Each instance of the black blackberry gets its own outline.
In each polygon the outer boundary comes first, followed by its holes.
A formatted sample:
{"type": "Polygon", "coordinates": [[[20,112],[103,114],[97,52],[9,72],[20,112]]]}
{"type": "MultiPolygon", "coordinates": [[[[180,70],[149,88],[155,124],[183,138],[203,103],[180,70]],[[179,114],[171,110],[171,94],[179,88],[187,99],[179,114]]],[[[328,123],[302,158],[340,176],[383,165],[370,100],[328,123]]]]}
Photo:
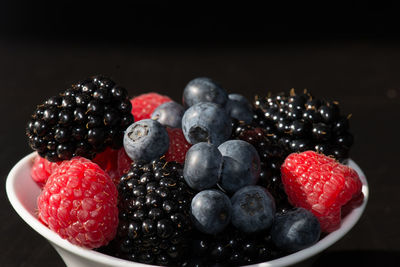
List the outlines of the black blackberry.
{"type": "Polygon", "coordinates": [[[308,150],[315,150],[324,154],[333,156],[338,160],[342,162],[348,158],[350,149],[353,143],[353,137],[349,130],[349,120],[350,116],[345,116],[340,113],[339,103],[335,101],[325,101],[314,98],[305,90],[300,94],[296,94],[293,89],[288,93],[281,93],[263,98],[256,97],[254,103],[255,114],[254,119],[254,124],[259,127],[264,128],[268,134],[280,141],[279,143],[291,152],[296,152],[308,150]]]}
{"type": "Polygon", "coordinates": [[[119,214],[120,219],[117,236],[111,245],[114,251],[109,253],[122,258],[150,264],[167,265],[177,265],[185,254],[188,247],[188,233],[193,229],[190,217],[190,203],[195,193],[185,183],[182,173],[182,165],[175,162],[170,162],[160,159],[145,165],[133,164],[131,168],[121,179],[119,186],[119,214]]]}
{"type": "Polygon", "coordinates": [[[26,133],[28,137],[30,146],[39,153],[40,156],[44,157],[50,161],[58,161],[69,159],[74,156],[81,156],[89,158],[93,158],[96,153],[104,151],[106,147],[111,147],[118,150],[122,145],[122,140],[124,131],[134,120],[131,114],[131,104],[126,90],[120,86],[116,86],[114,82],[108,78],[101,76],[96,76],[73,85],[69,88],[57,96],[51,97],[36,109],[27,125],[26,133]]]}
{"type": "Polygon", "coordinates": [[[284,160],[290,153],[308,150],[315,150],[324,154],[333,156],[338,160],[343,161],[348,158],[350,148],[353,143],[353,137],[349,130],[349,116],[344,116],[340,114],[338,102],[328,102],[314,98],[306,91],[296,95],[293,89],[288,93],[281,93],[263,98],[256,96],[253,104],[254,108],[254,118],[252,124],[247,124],[234,120],[231,138],[239,138],[252,144],[258,151],[261,161],[261,171],[259,184],[266,187],[275,198],[278,213],[284,211],[291,207],[287,199],[281,180],[280,168],[284,160]]]}
{"type": "Polygon", "coordinates": [[[191,254],[181,266],[238,266],[259,263],[275,259],[284,255],[272,244],[268,232],[264,232],[251,235],[249,234],[242,233],[231,225],[221,233],[217,235],[209,235],[198,232],[194,233],[191,238],[191,244],[190,248],[191,254]]]}

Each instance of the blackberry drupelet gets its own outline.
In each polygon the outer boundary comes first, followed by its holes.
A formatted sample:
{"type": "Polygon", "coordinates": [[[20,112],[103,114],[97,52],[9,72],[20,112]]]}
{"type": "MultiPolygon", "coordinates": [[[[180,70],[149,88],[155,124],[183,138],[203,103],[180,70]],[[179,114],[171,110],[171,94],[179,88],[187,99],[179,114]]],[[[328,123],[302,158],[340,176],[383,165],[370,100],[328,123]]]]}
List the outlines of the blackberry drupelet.
{"type": "Polygon", "coordinates": [[[177,265],[185,254],[188,244],[188,234],[193,229],[190,217],[190,203],[195,193],[185,183],[182,173],[182,165],[175,162],[166,162],[163,158],[145,165],[133,164],[130,169],[121,179],[119,186],[119,213],[120,221],[117,236],[111,246],[114,251],[109,253],[122,258],[149,264],[168,265],[177,265]]]}
{"type": "Polygon", "coordinates": [[[191,243],[190,250],[192,253],[182,265],[186,267],[193,266],[239,266],[263,262],[275,259],[285,255],[273,245],[268,231],[255,234],[246,234],[241,232],[232,226],[230,226],[221,233],[217,235],[209,235],[198,232],[194,232],[191,238],[191,243]]]}
{"type": "Polygon", "coordinates": [[[283,146],[291,152],[299,152],[308,150],[312,150],[320,152],[324,154],[333,156],[338,160],[342,162],[348,158],[350,149],[353,143],[353,136],[349,131],[349,121],[350,115],[346,116],[340,114],[339,102],[333,101],[326,101],[314,98],[307,90],[300,94],[296,94],[293,88],[289,93],[280,93],[274,96],[270,95],[264,98],[255,97],[254,105],[255,113],[254,120],[256,125],[265,129],[270,136],[279,141],[279,144],[283,146]]]}
{"type": "Polygon", "coordinates": [[[131,114],[131,104],[126,89],[117,85],[110,79],[102,76],[95,76],[73,85],[69,88],[57,96],[53,96],[42,104],[38,106],[27,125],[26,133],[28,137],[30,146],[39,153],[40,156],[44,157],[50,161],[59,161],[69,159],[75,156],[82,156],[91,159],[98,153],[104,151],[108,146],[117,149],[121,147],[124,130],[135,120],[131,114]]]}

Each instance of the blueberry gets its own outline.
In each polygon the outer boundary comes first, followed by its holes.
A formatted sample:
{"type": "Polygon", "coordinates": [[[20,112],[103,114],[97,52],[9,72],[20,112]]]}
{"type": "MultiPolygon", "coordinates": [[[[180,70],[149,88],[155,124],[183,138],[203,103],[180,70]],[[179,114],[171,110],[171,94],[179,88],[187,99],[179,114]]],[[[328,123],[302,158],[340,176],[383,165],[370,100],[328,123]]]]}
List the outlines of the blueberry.
{"type": "Polygon", "coordinates": [[[220,168],[222,160],[222,156],[219,150],[213,145],[205,142],[201,142],[194,145],[187,151],[185,161],[183,173],[184,178],[188,185],[192,188],[199,191],[210,188],[216,185],[218,181],[219,177],[220,168]]]}
{"type": "Polygon", "coordinates": [[[237,228],[243,232],[250,233],[256,232],[267,229],[272,225],[275,213],[275,203],[273,198],[267,190],[261,186],[251,185],[242,188],[235,193],[231,199],[232,205],[232,224],[237,228]]]}
{"type": "Polygon", "coordinates": [[[125,133],[123,141],[125,150],[127,154],[134,162],[141,163],[146,163],[163,155],[167,152],[169,145],[169,139],[168,134],[164,126],[158,122],[150,119],[146,119],[136,122],[128,127],[125,133]]]}
{"type": "Polygon", "coordinates": [[[202,232],[210,234],[216,234],[222,231],[229,223],[231,219],[232,208],[230,199],[222,192],[218,190],[213,189],[211,190],[206,190],[202,191],[195,195],[191,203],[191,214],[193,222],[196,228],[202,232]]]}
{"type": "Polygon", "coordinates": [[[228,97],[229,98],[226,104],[225,108],[227,112],[231,117],[236,119],[240,121],[244,121],[247,124],[251,123],[253,119],[254,114],[251,106],[247,99],[243,96],[239,94],[229,94],[228,97]]]}
{"type": "Polygon", "coordinates": [[[232,130],[231,119],[224,109],[213,103],[207,102],[201,102],[191,107],[184,113],[182,121],[182,128],[185,138],[189,143],[194,144],[201,142],[209,142],[217,146],[229,138],[232,130]]]}
{"type": "Polygon", "coordinates": [[[182,117],[184,113],[185,110],[184,110],[183,106],[173,101],[169,102],[167,102],[162,104],[155,109],[151,116],[152,120],[156,120],[162,124],[162,125],[174,128],[181,128],[182,117]]]}
{"type": "Polygon", "coordinates": [[[185,88],[183,94],[183,102],[185,107],[190,107],[198,103],[203,102],[212,102],[217,104],[223,107],[226,103],[228,99],[227,92],[216,83],[209,78],[202,77],[200,78],[196,78],[190,81],[185,88]]]}
{"type": "Polygon", "coordinates": [[[223,157],[220,181],[220,186],[229,193],[233,193],[247,185],[253,185],[257,183],[260,172],[260,159],[256,149],[249,143],[241,140],[229,140],[220,145],[218,148],[223,157]]]}
{"type": "Polygon", "coordinates": [[[320,225],[316,217],[309,211],[303,208],[295,208],[284,213],[276,215],[271,231],[272,240],[278,248],[288,252],[294,252],[303,249],[316,243],[319,239],[321,230],[320,225]]]}

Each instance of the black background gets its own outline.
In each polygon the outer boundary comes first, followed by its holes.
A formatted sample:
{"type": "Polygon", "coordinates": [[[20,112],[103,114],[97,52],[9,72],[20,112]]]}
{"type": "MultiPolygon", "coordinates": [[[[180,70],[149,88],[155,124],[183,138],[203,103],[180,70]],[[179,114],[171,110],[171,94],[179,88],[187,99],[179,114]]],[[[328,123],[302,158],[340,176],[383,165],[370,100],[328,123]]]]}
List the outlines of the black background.
{"type": "MultiPolygon", "coordinates": [[[[250,4],[230,2],[218,5],[198,1],[190,4],[171,4],[152,1],[136,4],[127,4],[73,1],[42,2],[0,1],[0,112],[1,116],[0,137],[0,175],[4,182],[8,172],[19,159],[31,151],[24,135],[25,124],[36,105],[77,81],[95,74],[106,74],[128,89],[131,95],[154,91],[169,95],[177,101],[181,101],[181,93],[187,81],[199,76],[208,76],[219,82],[230,92],[241,93],[251,99],[254,94],[266,95],[268,91],[275,92],[284,90],[308,88],[315,96],[339,101],[344,112],[353,114],[351,127],[356,139],[351,156],[366,173],[370,186],[371,196],[365,213],[353,230],[340,241],[304,265],[313,266],[333,266],[351,264],[355,266],[383,266],[399,260],[400,224],[399,192],[400,186],[397,169],[399,144],[400,46],[398,20],[399,8],[392,2],[382,2],[378,5],[355,1],[314,3],[250,4]]],[[[3,188],[0,197],[0,261],[2,266],[63,266],[62,261],[46,241],[27,226],[16,214],[8,202],[3,188]]]]}

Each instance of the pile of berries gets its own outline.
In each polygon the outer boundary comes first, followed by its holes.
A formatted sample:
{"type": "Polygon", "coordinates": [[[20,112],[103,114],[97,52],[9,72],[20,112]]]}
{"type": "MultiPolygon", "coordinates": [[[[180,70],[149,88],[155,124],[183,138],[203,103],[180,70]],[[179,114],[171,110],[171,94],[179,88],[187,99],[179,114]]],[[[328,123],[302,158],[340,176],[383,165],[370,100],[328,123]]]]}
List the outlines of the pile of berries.
{"type": "Polygon", "coordinates": [[[197,78],[189,82],[183,91],[183,105],[173,101],[167,96],[151,93],[129,98],[126,90],[104,76],[96,76],[72,86],[58,96],[51,98],[38,107],[27,127],[28,142],[38,153],[31,170],[32,177],[43,189],[38,199],[38,219],[73,244],[93,249],[117,257],[141,263],[174,266],[246,265],[275,259],[313,245],[321,238],[321,233],[330,233],[340,227],[341,217],[362,202],[361,183],[356,171],[338,162],[346,160],[353,139],[348,130],[348,116],[340,115],[338,103],[319,101],[306,92],[297,96],[293,91],[261,99],[257,97],[252,106],[244,96],[229,93],[209,78],[197,78]]]}

